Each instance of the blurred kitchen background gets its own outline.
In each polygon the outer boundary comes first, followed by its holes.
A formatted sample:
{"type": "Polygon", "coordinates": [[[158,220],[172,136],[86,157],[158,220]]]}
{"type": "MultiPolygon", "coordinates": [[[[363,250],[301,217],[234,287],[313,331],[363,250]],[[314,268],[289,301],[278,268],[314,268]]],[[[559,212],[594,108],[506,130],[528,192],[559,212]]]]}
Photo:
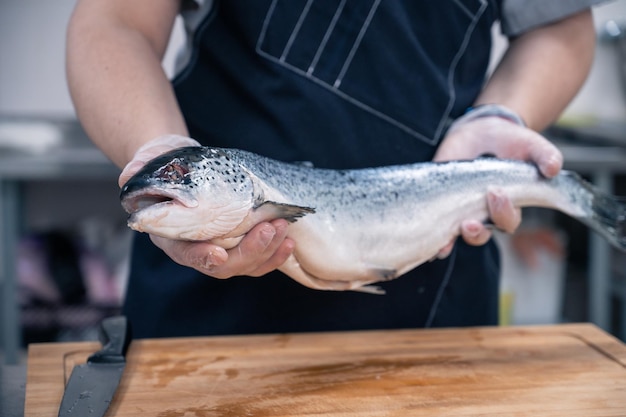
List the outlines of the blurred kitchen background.
{"type": "MultiPolygon", "coordinates": [[[[96,326],[102,318],[119,312],[127,276],[130,234],[125,225],[125,215],[118,202],[117,169],[91,145],[77,122],[66,86],[64,70],[64,44],[65,28],[75,0],[0,0],[0,359],[8,363],[20,362],[28,343],[94,339],[96,326]]],[[[591,321],[624,340],[626,336],[626,256],[616,252],[581,225],[557,213],[535,209],[526,211],[523,227],[513,236],[497,235],[503,249],[502,324],[524,324],[591,321]]],[[[598,35],[598,46],[593,70],[585,86],[557,124],[545,133],[563,148],[567,168],[576,170],[600,186],[615,193],[626,194],[626,0],[620,0],[596,8],[594,14],[598,35]]],[[[171,74],[177,49],[184,37],[179,24],[164,63],[165,70],[171,74]]],[[[494,62],[507,41],[501,38],[494,48],[494,62]]]]}

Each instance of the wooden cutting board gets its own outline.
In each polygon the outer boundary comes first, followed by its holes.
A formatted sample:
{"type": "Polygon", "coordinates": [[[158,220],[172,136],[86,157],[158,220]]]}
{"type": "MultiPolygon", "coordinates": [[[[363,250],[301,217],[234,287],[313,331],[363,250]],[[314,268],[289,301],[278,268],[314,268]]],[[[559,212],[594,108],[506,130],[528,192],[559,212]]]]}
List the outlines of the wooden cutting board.
{"type": "MultiPolygon", "coordinates": [[[[626,345],[592,325],[577,324],[553,326],[381,331],[137,340],[130,345],[126,370],[107,416],[201,417],[356,416],[626,416],[626,345]]],[[[84,361],[88,355],[99,348],[98,342],[38,344],[29,346],[25,417],[56,416],[64,387],[73,366],[84,361]]]]}

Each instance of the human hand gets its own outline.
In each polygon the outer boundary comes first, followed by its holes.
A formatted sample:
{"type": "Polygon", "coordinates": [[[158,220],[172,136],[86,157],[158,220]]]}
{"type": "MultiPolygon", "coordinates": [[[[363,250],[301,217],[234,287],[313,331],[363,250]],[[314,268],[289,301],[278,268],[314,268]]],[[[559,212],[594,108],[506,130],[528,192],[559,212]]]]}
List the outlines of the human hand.
{"type": "MultiPolygon", "coordinates": [[[[537,132],[498,116],[485,116],[478,118],[470,119],[452,126],[435,154],[434,161],[442,161],[464,159],[471,159],[487,154],[501,158],[516,159],[534,162],[545,177],[553,177],[560,171],[562,164],[562,155],[558,148],[537,132]]],[[[513,206],[511,201],[501,189],[494,189],[487,194],[487,203],[490,219],[496,227],[506,232],[513,233],[521,222],[521,210],[513,206]]],[[[481,245],[487,242],[491,237],[491,231],[481,221],[474,219],[467,219],[462,223],[460,233],[466,242],[473,245],[481,245]]],[[[440,250],[438,257],[447,257],[453,248],[453,241],[440,250]]]]}
{"type": "MultiPolygon", "coordinates": [[[[150,235],[151,240],[171,258],[179,264],[193,268],[207,275],[217,278],[228,278],[238,275],[261,276],[277,268],[285,262],[295,248],[295,241],[286,238],[288,221],[281,219],[270,222],[260,223],[250,230],[236,246],[227,250],[220,246],[207,242],[199,242],[181,241],[163,238],[155,235],[150,235]]],[[[176,148],[188,146],[202,146],[195,140],[187,137],[176,135],[165,135],[148,142],[138,149],[133,158],[125,167],[119,177],[120,188],[150,160],[164,153],[176,148]]]]}
{"type": "Polygon", "coordinates": [[[198,242],[180,241],[149,235],[155,245],[161,249],[176,262],[182,265],[191,267],[206,275],[216,278],[223,279],[239,275],[262,276],[276,269],[284,263],[294,250],[296,244],[292,239],[286,238],[288,225],[287,221],[283,219],[278,219],[271,222],[264,222],[257,225],[247,233],[237,246],[227,250],[209,242],[198,242]]]}

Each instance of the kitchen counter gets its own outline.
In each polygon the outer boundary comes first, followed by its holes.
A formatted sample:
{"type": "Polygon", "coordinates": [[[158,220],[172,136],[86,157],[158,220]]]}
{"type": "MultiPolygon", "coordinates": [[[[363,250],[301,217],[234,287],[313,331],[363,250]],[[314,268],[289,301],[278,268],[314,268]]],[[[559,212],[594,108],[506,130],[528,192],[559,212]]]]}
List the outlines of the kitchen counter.
{"type": "MultiPolygon", "coordinates": [[[[406,416],[425,415],[472,416],[624,416],[626,412],[626,345],[596,327],[587,323],[538,327],[495,327],[290,334],[136,340],[130,344],[125,372],[107,415],[120,417],[143,416],[262,416],[266,417],[333,416],[406,416]]],[[[25,417],[56,416],[66,381],[73,368],[100,347],[96,342],[33,344],[29,347],[25,417]]]]}

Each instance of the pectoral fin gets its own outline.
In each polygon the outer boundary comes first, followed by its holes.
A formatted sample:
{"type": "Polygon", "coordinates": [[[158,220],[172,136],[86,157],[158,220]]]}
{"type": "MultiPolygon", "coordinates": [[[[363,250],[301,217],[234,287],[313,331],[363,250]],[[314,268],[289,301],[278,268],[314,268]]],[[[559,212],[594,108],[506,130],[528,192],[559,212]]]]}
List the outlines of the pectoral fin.
{"type": "Polygon", "coordinates": [[[282,218],[290,222],[294,222],[307,214],[315,213],[315,209],[313,208],[269,201],[265,201],[254,208],[255,213],[266,219],[275,219],[282,218]]]}

